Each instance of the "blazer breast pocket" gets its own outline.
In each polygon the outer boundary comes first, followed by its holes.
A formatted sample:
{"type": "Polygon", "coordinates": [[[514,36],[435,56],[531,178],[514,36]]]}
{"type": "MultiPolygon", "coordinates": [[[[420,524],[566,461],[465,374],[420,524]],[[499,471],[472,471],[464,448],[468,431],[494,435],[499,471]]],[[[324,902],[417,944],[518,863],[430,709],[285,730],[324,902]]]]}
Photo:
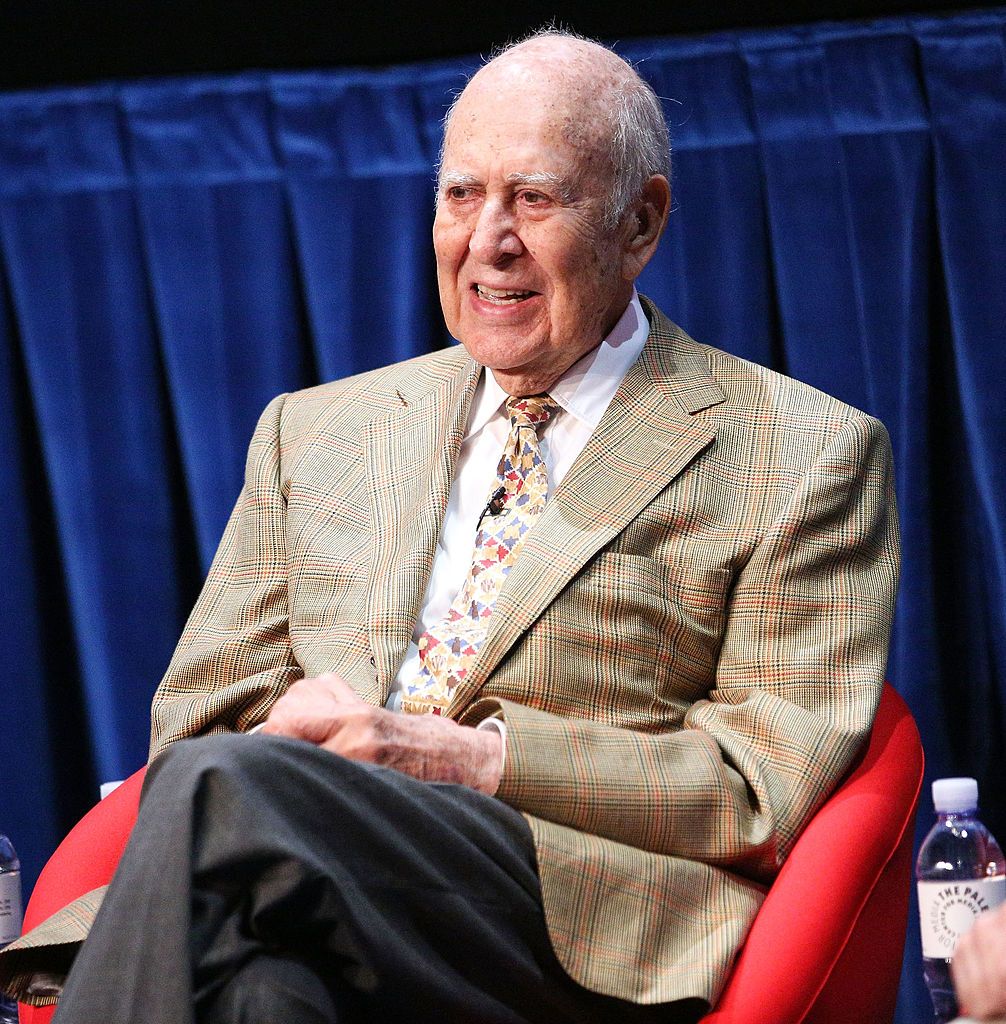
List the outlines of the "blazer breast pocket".
{"type": "Polygon", "coordinates": [[[645,555],[605,550],[592,559],[540,616],[508,663],[501,666],[493,682],[504,691],[526,682],[529,671],[545,683],[533,702],[554,713],[596,718],[622,727],[646,730],[666,728],[679,723],[687,706],[711,687],[725,618],[724,609],[730,578],[729,570],[721,567],[695,567],[691,570],[677,569],[645,555]]]}

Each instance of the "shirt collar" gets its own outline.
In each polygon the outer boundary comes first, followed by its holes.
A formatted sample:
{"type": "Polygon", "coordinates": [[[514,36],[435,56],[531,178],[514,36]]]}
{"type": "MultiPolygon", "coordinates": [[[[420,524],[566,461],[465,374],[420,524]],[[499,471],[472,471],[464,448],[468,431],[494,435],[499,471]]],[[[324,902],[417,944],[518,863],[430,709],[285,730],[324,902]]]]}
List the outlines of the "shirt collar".
{"type": "MultiPolygon", "coordinates": [[[[595,428],[626,374],[641,353],[650,328],[634,288],[630,302],[610,333],[602,342],[570,367],[549,392],[562,409],[595,428]]],[[[467,426],[466,436],[471,436],[483,428],[502,407],[508,397],[491,372],[484,372],[480,379],[467,426]]]]}

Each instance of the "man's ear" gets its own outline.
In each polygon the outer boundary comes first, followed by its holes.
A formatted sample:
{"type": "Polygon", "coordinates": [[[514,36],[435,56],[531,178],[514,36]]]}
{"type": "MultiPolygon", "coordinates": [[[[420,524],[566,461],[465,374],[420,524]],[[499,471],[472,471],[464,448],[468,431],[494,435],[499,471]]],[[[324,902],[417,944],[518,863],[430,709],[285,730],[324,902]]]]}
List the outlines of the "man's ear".
{"type": "Polygon", "coordinates": [[[639,197],[627,213],[624,228],[626,233],[623,248],[623,275],[626,280],[634,281],[646,266],[656,249],[668,217],[670,206],[670,186],[664,175],[654,175],[644,185],[639,197]]]}

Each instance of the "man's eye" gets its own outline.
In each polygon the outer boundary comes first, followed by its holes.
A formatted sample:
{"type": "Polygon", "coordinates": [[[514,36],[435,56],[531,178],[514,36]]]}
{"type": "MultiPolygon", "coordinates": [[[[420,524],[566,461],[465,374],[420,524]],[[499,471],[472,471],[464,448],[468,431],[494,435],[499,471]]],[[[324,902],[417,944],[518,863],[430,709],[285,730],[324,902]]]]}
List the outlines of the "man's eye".
{"type": "Polygon", "coordinates": [[[540,205],[547,202],[547,197],[542,193],[530,190],[526,190],[521,193],[521,198],[524,203],[528,205],[540,205]]]}
{"type": "Polygon", "coordinates": [[[451,186],[445,191],[448,198],[454,201],[466,201],[472,194],[473,190],[467,186],[451,186]]]}

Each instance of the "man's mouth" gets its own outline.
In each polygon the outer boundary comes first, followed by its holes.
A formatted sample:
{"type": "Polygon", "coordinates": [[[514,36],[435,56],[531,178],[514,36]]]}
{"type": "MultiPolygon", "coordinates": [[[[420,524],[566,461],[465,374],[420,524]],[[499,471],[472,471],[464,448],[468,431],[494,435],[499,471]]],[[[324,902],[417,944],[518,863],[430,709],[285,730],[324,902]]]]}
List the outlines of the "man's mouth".
{"type": "Polygon", "coordinates": [[[479,298],[491,303],[499,305],[516,304],[538,293],[531,291],[493,289],[476,283],[474,287],[479,298]]]}

